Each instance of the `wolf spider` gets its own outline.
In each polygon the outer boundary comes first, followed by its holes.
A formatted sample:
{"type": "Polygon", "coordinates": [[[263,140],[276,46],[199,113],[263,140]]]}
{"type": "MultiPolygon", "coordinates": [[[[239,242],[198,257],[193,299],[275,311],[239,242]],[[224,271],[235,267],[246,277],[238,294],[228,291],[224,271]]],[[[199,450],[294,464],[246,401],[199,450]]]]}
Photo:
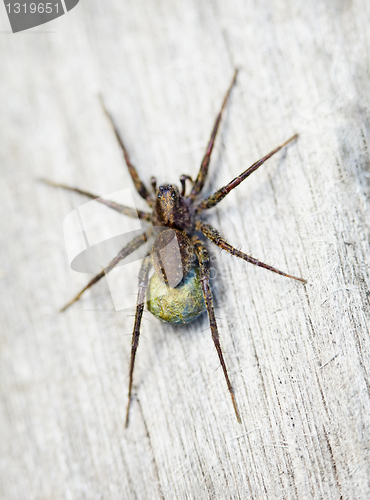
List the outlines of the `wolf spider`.
{"type": "Polygon", "coordinates": [[[213,207],[272,156],[290,142],[297,138],[296,134],[262,158],[226,185],[207,197],[199,200],[207,175],[212,151],[223,112],[225,108],[232,88],[236,81],[236,70],[216,119],[197,177],[194,182],[189,176],[184,175],[180,177],[181,191],[175,185],[167,184],[156,187],[155,177],[151,178],[152,193],[142,182],[133,164],[112,117],[105,111],[111,123],[135,187],[139,194],[152,209],[151,213],[136,210],[102,198],[80,189],[44,180],[47,184],[79,193],[95,200],[127,216],[138,218],[153,225],[142,234],[136,237],[120,251],[116,257],[98,274],[68,303],[60,311],[64,311],[81,297],[84,292],[95,284],[121,261],[145,243],[150,237],[155,236],[155,240],[150,253],[145,256],[140,269],[136,310],[132,339],[129,377],[128,400],[125,425],[128,426],[133,379],[134,366],[139,339],[141,321],[145,302],[152,313],[163,321],[173,323],[187,323],[198,317],[203,311],[207,310],[213,340],[223,372],[236,416],[239,423],[241,419],[221,348],[210,285],[210,259],[202,238],[206,238],[225,251],[246,261],[279,274],[306,283],[303,278],[292,276],[241,252],[229,244],[213,227],[202,220],[201,213],[213,207]],[[191,191],[186,195],[186,181],[191,182],[191,191]],[[152,264],[155,272],[149,280],[149,274],[152,264]]]}

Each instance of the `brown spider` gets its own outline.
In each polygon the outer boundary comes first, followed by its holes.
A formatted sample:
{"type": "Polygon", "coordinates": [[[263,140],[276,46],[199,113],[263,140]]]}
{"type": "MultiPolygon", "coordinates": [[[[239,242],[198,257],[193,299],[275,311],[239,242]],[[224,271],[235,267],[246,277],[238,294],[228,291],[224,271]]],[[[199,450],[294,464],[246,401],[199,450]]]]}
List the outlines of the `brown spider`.
{"type": "Polygon", "coordinates": [[[145,301],[151,313],[163,321],[174,323],[187,323],[198,317],[203,311],[207,310],[212,336],[223,371],[238,423],[241,420],[221,348],[210,285],[210,261],[208,252],[201,239],[202,235],[222,249],[246,261],[279,274],[306,283],[304,279],[287,274],[248,255],[231,246],[213,227],[202,220],[200,216],[203,211],[212,208],[267,160],[287,144],[297,138],[297,134],[259,160],[237,177],[211,195],[201,200],[198,198],[204,186],[212,152],[221,117],[237,75],[236,70],[215,122],[199,172],[195,181],[184,175],[180,177],[181,193],[175,185],[161,185],[157,190],[155,177],[151,179],[152,194],[140,179],[117,129],[110,115],[106,112],[122,150],[129,171],[135,186],[141,197],[145,199],[152,211],[151,213],[136,210],[102,198],[88,192],[75,188],[45,180],[47,184],[79,193],[100,202],[125,215],[141,219],[153,225],[145,232],[135,238],[119,252],[117,256],[98,274],[69,302],[60,311],[64,311],[80,298],[82,294],[115,267],[118,263],[145,243],[150,237],[155,236],[155,240],[150,253],[144,258],[140,268],[136,312],[132,339],[127,411],[125,426],[128,425],[135,359],[139,340],[141,322],[145,301]],[[186,195],[186,179],[192,183],[192,190],[186,195]],[[149,272],[153,264],[155,272],[149,280],[149,272]]]}

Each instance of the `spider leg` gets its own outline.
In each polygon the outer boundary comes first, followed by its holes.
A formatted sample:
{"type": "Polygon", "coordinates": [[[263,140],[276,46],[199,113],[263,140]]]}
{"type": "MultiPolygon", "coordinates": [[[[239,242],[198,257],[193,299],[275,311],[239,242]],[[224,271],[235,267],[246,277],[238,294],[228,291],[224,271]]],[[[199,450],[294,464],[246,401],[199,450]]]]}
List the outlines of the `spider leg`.
{"type": "Polygon", "coordinates": [[[99,196],[83,190],[66,185],[57,183],[46,179],[40,178],[38,180],[48,185],[65,189],[83,195],[107,206],[125,215],[133,218],[137,218],[145,220],[149,222],[151,221],[151,214],[147,212],[137,210],[120,204],[103,198],[99,196]]]}
{"type": "Polygon", "coordinates": [[[217,324],[215,316],[212,294],[209,281],[210,279],[210,261],[207,250],[201,241],[197,237],[193,236],[192,241],[194,245],[199,262],[200,267],[201,283],[204,298],[208,314],[213,341],[216,348],[217,352],[227,385],[238,422],[241,423],[241,420],[236,401],[233,388],[231,384],[221,348],[217,324]]]}
{"type": "Polygon", "coordinates": [[[225,250],[231,254],[257,266],[262,267],[266,269],[286,277],[294,279],[299,281],[305,284],[306,280],[302,278],[293,276],[285,273],[250,256],[249,256],[228,244],[225,239],[221,237],[217,230],[210,225],[200,221],[196,221],[195,229],[202,232],[205,236],[222,249],[225,250]]]}
{"type": "Polygon", "coordinates": [[[151,266],[151,255],[149,254],[143,260],[139,275],[138,293],[134,326],[132,338],[130,367],[129,374],[129,378],[128,401],[126,415],[125,427],[128,426],[132,387],[134,366],[137,349],[139,341],[141,321],[142,318],[148,282],[149,273],[151,266]]]}
{"type": "Polygon", "coordinates": [[[130,173],[132,179],[137,190],[141,197],[145,199],[151,208],[153,205],[153,199],[150,194],[148,190],[144,184],[141,180],[137,172],[136,167],[132,164],[127,150],[123,142],[122,138],[114,121],[111,115],[108,111],[105,106],[102,97],[101,102],[106,115],[108,118],[113,128],[115,135],[120,146],[122,150],[126,164],[130,173]]]}
{"type": "Polygon", "coordinates": [[[290,142],[294,140],[299,136],[296,134],[281,145],[256,162],[250,167],[237,177],[230,182],[225,186],[221,188],[210,196],[199,203],[196,207],[198,213],[204,209],[208,209],[214,206],[222,200],[230,191],[236,187],[263,164],[267,160],[290,142]]]}
{"type": "Polygon", "coordinates": [[[104,275],[110,271],[121,261],[146,242],[151,235],[150,228],[147,232],[140,235],[135,238],[122,249],[114,259],[110,262],[106,268],[105,268],[93,278],[89,282],[75,297],[59,310],[63,312],[81,297],[84,292],[91,287],[101,279],[104,275]]]}
{"type": "Polygon", "coordinates": [[[223,111],[225,108],[232,88],[235,83],[238,71],[237,69],[236,69],[231,83],[224,98],[220,111],[216,119],[207,147],[206,152],[203,158],[199,172],[197,177],[195,181],[191,192],[189,196],[190,199],[194,199],[198,193],[202,190],[207,175],[209,163],[215,140],[217,134],[223,111]]]}

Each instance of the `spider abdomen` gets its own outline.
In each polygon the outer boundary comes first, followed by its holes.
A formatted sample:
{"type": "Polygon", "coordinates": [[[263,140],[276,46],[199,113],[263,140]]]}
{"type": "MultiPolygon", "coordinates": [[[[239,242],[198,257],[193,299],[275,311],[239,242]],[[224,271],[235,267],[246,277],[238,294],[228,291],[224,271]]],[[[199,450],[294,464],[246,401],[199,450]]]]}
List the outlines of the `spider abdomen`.
{"type": "Polygon", "coordinates": [[[155,271],[158,277],[167,285],[173,288],[179,285],[186,276],[193,265],[195,261],[195,255],[194,248],[188,236],[183,232],[176,229],[169,228],[160,232],[156,238],[151,251],[152,260],[155,271]]]}
{"type": "Polygon", "coordinates": [[[206,310],[200,279],[199,268],[194,265],[189,271],[180,284],[174,288],[168,285],[155,273],[150,280],[147,291],[147,306],[149,311],[160,320],[171,323],[188,323],[194,320],[206,310]]]}

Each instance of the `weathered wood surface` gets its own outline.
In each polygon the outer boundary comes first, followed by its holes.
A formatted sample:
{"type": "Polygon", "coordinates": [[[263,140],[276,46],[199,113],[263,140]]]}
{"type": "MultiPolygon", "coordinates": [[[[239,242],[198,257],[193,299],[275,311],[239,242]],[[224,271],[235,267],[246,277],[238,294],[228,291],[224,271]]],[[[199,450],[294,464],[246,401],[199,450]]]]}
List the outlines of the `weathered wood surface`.
{"type": "MultiPolygon", "coordinates": [[[[300,499],[368,499],[370,495],[370,344],[368,324],[369,244],[369,194],[370,4],[364,1],[298,2],[290,0],[267,2],[208,2],[83,1],[67,15],[30,33],[9,34],[4,12],[1,19],[1,270],[1,333],[0,496],[4,499],[156,499],[193,498],[300,499]],[[114,311],[107,282],[98,284],[89,296],[62,315],[57,311],[89,278],[71,270],[65,253],[63,219],[86,200],[72,193],[54,190],[34,181],[41,176],[104,194],[133,187],[114,137],[98,101],[100,93],[114,116],[142,178],[148,183],[154,173],[160,181],[178,182],[181,173],[196,175],[217,110],[236,65],[240,71],[212,158],[207,192],[219,187],[297,131],[300,139],[271,160],[211,211],[209,219],[231,243],[275,266],[307,278],[308,284],[304,286],[215,251],[219,275],[214,284],[222,344],[243,419],[242,426],[236,421],[205,316],[187,327],[165,326],[145,312],[134,380],[134,398],[129,429],[124,428],[133,311],[114,311]]],[[[135,294],[137,266],[126,265],[125,294],[135,294]]],[[[138,209],[145,206],[136,196],[138,209]]]]}

